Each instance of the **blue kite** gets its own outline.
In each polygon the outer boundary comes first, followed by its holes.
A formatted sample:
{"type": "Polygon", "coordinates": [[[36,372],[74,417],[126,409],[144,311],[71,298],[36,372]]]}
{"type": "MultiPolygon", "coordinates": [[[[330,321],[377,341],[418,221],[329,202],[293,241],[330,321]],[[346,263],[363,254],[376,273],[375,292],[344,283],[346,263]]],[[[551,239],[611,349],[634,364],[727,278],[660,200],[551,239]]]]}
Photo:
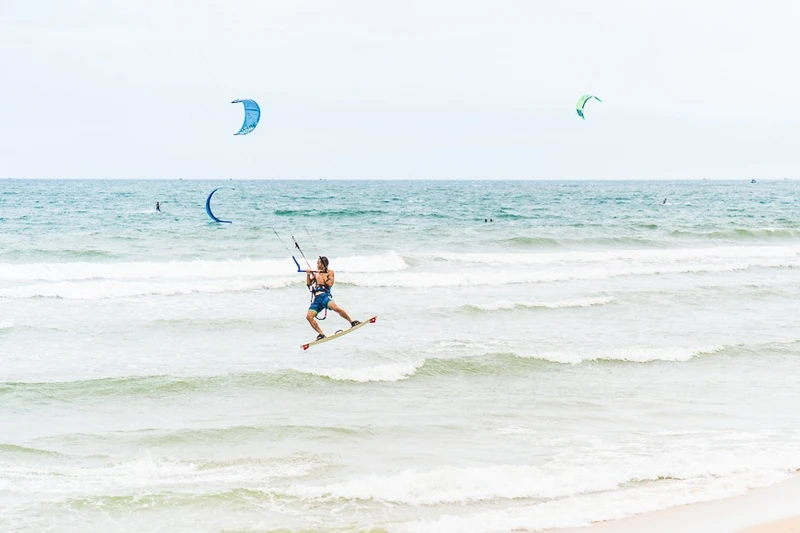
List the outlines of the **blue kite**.
{"type": "Polygon", "coordinates": [[[231,102],[232,103],[242,103],[244,107],[244,120],[240,130],[233,135],[244,135],[248,134],[254,130],[259,122],[261,113],[259,105],[253,99],[238,99],[231,102]]]}
{"type": "MultiPolygon", "coordinates": [[[[219,218],[215,216],[211,209],[210,202],[211,204],[211,199],[215,192],[221,188],[216,188],[211,192],[207,198],[205,206],[208,216],[214,221],[218,223],[232,223],[231,221],[219,219],[219,218]]],[[[229,188],[228,186],[224,188],[229,188]]]]}

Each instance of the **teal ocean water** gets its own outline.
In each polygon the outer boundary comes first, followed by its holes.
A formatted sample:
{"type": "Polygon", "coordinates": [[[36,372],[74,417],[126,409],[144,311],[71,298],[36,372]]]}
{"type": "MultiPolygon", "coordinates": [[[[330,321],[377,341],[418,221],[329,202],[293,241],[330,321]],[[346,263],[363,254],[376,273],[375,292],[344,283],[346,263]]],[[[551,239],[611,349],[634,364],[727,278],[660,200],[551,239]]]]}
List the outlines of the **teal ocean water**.
{"type": "MultiPolygon", "coordinates": [[[[4,181],[0,195],[0,530],[9,532],[158,531],[183,532],[504,532],[570,526],[734,495],[787,479],[800,467],[800,333],[797,328],[797,295],[800,288],[800,183],[794,181],[520,182],[486,181],[4,181]],[[309,298],[303,279],[273,228],[291,248],[293,235],[311,260],[324,253],[337,274],[333,298],[357,320],[378,314],[378,322],[336,341],[301,350],[315,335],[304,318],[309,298]],[[213,224],[205,213],[205,198],[217,186],[213,211],[233,224],[213,224]]],[[[333,312],[321,325],[329,334],[348,325],[333,312]]]]}

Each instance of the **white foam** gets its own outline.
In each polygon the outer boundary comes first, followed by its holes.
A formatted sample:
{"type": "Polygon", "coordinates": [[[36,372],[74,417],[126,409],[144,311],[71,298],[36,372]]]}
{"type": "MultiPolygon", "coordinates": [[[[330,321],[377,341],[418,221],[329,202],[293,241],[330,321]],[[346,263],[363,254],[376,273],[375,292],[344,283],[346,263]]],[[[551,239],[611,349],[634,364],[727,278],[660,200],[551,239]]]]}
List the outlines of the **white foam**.
{"type": "MultiPolygon", "coordinates": [[[[222,261],[208,261],[132,262],[107,263],[91,262],[41,263],[18,264],[14,263],[0,263],[0,281],[65,281],[98,279],[111,280],[144,280],[151,279],[174,280],[209,279],[251,277],[264,278],[277,275],[287,275],[297,269],[290,258],[276,260],[266,260],[246,259],[222,261]]],[[[384,272],[406,269],[407,265],[402,257],[392,251],[384,254],[372,256],[354,256],[338,258],[331,261],[331,268],[343,272],[384,272]]]]}
{"type": "Polygon", "coordinates": [[[787,228],[767,227],[762,228],[756,228],[750,231],[758,232],[763,231],[771,233],[782,232],[789,232],[794,233],[797,231],[793,228],[787,228]]]}
{"type": "Polygon", "coordinates": [[[319,465],[313,462],[303,463],[278,461],[265,463],[261,462],[224,465],[214,468],[205,468],[197,464],[165,457],[155,457],[147,454],[134,459],[117,463],[88,465],[74,464],[50,464],[0,463],[0,491],[26,492],[38,496],[43,494],[58,495],[72,494],[78,496],[115,494],[147,489],[194,486],[229,486],[233,488],[247,487],[255,488],[267,478],[287,478],[305,475],[319,465]]]}
{"type": "Polygon", "coordinates": [[[471,304],[469,307],[485,311],[490,311],[507,310],[545,308],[550,309],[587,307],[605,305],[617,300],[613,297],[596,297],[594,298],[585,298],[572,300],[546,301],[511,301],[486,304],[471,304]]]}
{"type": "Polygon", "coordinates": [[[577,347],[569,351],[553,351],[523,354],[515,353],[516,357],[546,360],[552,362],[570,364],[576,364],[589,361],[615,361],[645,363],[645,362],[660,361],[685,362],[700,356],[717,353],[727,348],[721,345],[701,347],[673,347],[667,348],[646,346],[618,348],[614,349],[581,348],[577,347]]]}
{"type": "Polygon", "coordinates": [[[796,258],[800,251],[800,246],[718,246],[703,248],[634,249],[628,249],[597,251],[573,251],[530,253],[442,253],[422,254],[418,257],[444,260],[449,262],[512,265],[546,265],[568,263],[605,263],[618,261],[653,262],[666,263],[692,261],[712,261],[736,259],[779,258],[796,258]]]}
{"type": "Polygon", "coordinates": [[[46,298],[58,298],[84,300],[96,300],[110,298],[119,298],[152,295],[168,296],[197,293],[208,293],[213,294],[282,288],[299,282],[296,278],[274,277],[257,280],[242,280],[230,279],[181,281],[169,282],[148,280],[144,281],[95,280],[83,281],[72,281],[53,283],[36,283],[0,289],[0,297],[17,299],[41,297],[46,298]]]}
{"type": "Polygon", "coordinates": [[[334,257],[330,258],[330,268],[338,272],[347,273],[390,272],[408,269],[408,265],[402,256],[393,251],[382,254],[367,256],[356,256],[334,257]]]}
{"type": "Polygon", "coordinates": [[[8,322],[0,322],[0,330],[12,329],[14,326],[12,323],[8,322]]]}
{"type": "Polygon", "coordinates": [[[321,499],[376,500],[393,503],[415,505],[461,504],[484,501],[529,499],[536,500],[564,499],[568,501],[598,492],[618,494],[631,488],[667,485],[665,493],[671,497],[681,494],[682,489],[676,490],[671,486],[677,482],[685,482],[701,488],[715,487],[716,480],[727,479],[726,485],[744,491],[749,485],[740,483],[737,476],[762,479],[768,484],[787,478],[800,463],[800,449],[796,438],[769,441],[752,434],[743,436],[731,433],[722,435],[692,435],[670,439],[670,446],[665,449],[663,440],[650,438],[638,440],[634,437],[625,445],[588,438],[566,442],[550,442],[554,450],[550,457],[539,465],[444,466],[427,471],[407,470],[378,474],[320,486],[295,486],[289,488],[289,494],[302,498],[321,499]]]}
{"type": "Polygon", "coordinates": [[[438,533],[444,531],[456,531],[464,533],[507,533],[511,531],[535,531],[559,528],[574,528],[587,526],[594,522],[618,519],[677,506],[741,495],[750,489],[772,485],[788,478],[791,474],[772,471],[764,473],[746,473],[723,478],[705,478],[701,480],[682,481],[648,487],[586,495],[521,507],[517,506],[508,509],[444,515],[432,520],[418,520],[399,525],[393,531],[408,533],[438,533]]]}
{"type": "MultiPolygon", "coordinates": [[[[40,297],[90,300],[151,295],[167,296],[196,293],[208,293],[212,294],[282,288],[303,282],[302,276],[293,272],[294,266],[291,260],[258,260],[245,259],[226,261],[179,261],[165,262],[89,263],[85,262],[65,263],[0,264],[0,282],[12,282],[0,289],[0,298],[29,298],[40,297]]],[[[406,269],[406,262],[395,252],[372,256],[354,256],[341,258],[342,270],[345,279],[354,273],[376,273],[406,269]]]]}
{"type": "Polygon", "coordinates": [[[717,262],[669,263],[644,265],[623,263],[601,263],[585,265],[571,264],[555,268],[515,270],[500,269],[494,270],[472,270],[462,269],[451,272],[398,272],[390,276],[378,276],[370,274],[353,274],[347,277],[348,282],[359,286],[373,287],[430,288],[441,287],[494,286],[536,283],[548,283],[581,280],[602,280],[624,276],[644,276],[670,274],[687,274],[733,272],[755,267],[800,267],[800,257],[793,256],[792,258],[782,257],[750,258],[746,260],[717,262]]]}
{"type": "MultiPolygon", "coordinates": [[[[440,254],[454,261],[464,262],[463,267],[443,271],[438,264],[424,263],[411,269],[402,256],[394,252],[368,256],[353,256],[338,258],[331,263],[339,273],[338,282],[366,287],[430,288],[436,287],[497,286],[513,284],[546,283],[579,280],[602,280],[622,276],[731,272],[757,267],[800,267],[800,247],[749,246],[696,249],[645,250],[535,254],[440,254]],[[528,265],[532,268],[508,269],[509,265],[528,265]]],[[[92,299],[153,294],[169,295],[196,292],[212,293],[286,287],[293,280],[300,285],[302,278],[292,271],[294,266],[290,260],[266,260],[245,259],[225,261],[194,261],[98,263],[91,262],[14,264],[0,262],[0,283],[6,282],[0,296],[11,298],[52,297],[92,299]]],[[[561,301],[536,303],[514,302],[513,306],[574,307],[605,304],[607,300],[586,299],[578,302],[561,301]]],[[[507,302],[487,310],[503,309],[511,305],[507,302]]]]}
{"type": "Polygon", "coordinates": [[[498,433],[505,435],[534,435],[539,433],[539,431],[533,428],[515,425],[511,425],[513,426],[508,426],[498,429],[498,433]]]}
{"type": "Polygon", "coordinates": [[[543,498],[565,497],[578,492],[614,489],[626,479],[609,471],[602,476],[588,468],[560,475],[529,465],[497,465],[497,466],[461,468],[446,466],[425,472],[406,470],[393,474],[369,476],[335,484],[313,487],[297,487],[288,491],[293,495],[304,498],[321,498],[332,497],[357,500],[374,500],[415,505],[431,505],[451,503],[465,503],[496,499],[543,498]]]}
{"type": "Polygon", "coordinates": [[[469,533],[502,532],[588,525],[594,521],[613,519],[684,504],[733,496],[752,488],[771,485],[791,477],[800,462],[800,433],[795,431],[769,432],[702,431],[642,434],[630,433],[618,440],[605,440],[596,436],[552,436],[533,432],[517,425],[500,431],[509,438],[528,439],[535,448],[552,452],[541,456],[540,464],[515,464],[483,466],[445,466],[428,470],[390,471],[325,485],[289,487],[287,493],[305,500],[357,500],[421,506],[447,505],[449,514],[437,514],[435,519],[420,519],[400,524],[394,521],[390,530],[418,533],[453,531],[469,533]]]}
{"type": "Polygon", "coordinates": [[[392,382],[404,380],[414,375],[418,369],[424,365],[424,360],[419,361],[398,363],[361,368],[333,367],[335,368],[301,368],[296,370],[304,373],[342,381],[367,382],[392,382]]]}

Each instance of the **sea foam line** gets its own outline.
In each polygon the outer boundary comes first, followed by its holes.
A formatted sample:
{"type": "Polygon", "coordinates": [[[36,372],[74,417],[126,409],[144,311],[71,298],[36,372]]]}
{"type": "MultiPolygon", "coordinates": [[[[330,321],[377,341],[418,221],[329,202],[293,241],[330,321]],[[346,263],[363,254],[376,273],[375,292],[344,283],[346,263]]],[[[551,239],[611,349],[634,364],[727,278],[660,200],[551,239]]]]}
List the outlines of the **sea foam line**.
{"type": "MultiPolygon", "coordinates": [[[[51,263],[0,263],[0,281],[69,281],[101,279],[106,280],[196,280],[250,277],[255,278],[263,278],[290,273],[297,268],[289,257],[277,260],[241,259],[222,261],[208,261],[204,260],[159,262],[73,262],[51,263]]],[[[407,269],[408,265],[400,255],[392,251],[374,256],[346,256],[332,259],[332,267],[338,271],[359,273],[372,272],[386,272],[407,269]]]]}
{"type": "Polygon", "coordinates": [[[634,487],[666,485],[671,489],[674,481],[684,481],[702,486],[721,478],[770,473],[768,482],[776,482],[789,477],[800,464],[800,444],[792,435],[783,435],[780,440],[765,441],[760,434],[732,432],[727,438],[707,444],[701,436],[675,440],[674,447],[664,449],[662,440],[650,438],[625,444],[610,442],[596,442],[594,448],[586,449],[575,444],[564,445],[563,450],[541,464],[510,464],[470,466],[442,466],[428,470],[409,469],[365,476],[331,484],[291,486],[280,492],[306,500],[375,500],[397,504],[420,505],[463,504],[497,500],[516,500],[523,499],[545,501],[604,492],[614,492],[634,487]]]}
{"type": "Polygon", "coordinates": [[[50,283],[36,283],[10,287],[0,289],[0,298],[22,299],[33,298],[56,298],[80,300],[96,300],[145,296],[173,296],[197,293],[212,294],[230,293],[283,288],[299,283],[297,278],[280,277],[275,276],[258,280],[238,280],[234,279],[183,281],[133,281],[101,280],[69,281],[50,283]]]}
{"type": "Polygon", "coordinates": [[[208,465],[201,463],[148,454],[133,459],[112,463],[70,459],[68,463],[50,462],[46,464],[36,463],[0,462],[0,491],[10,491],[25,492],[37,495],[70,496],[106,495],[110,492],[117,494],[141,490],[182,489],[188,485],[201,486],[256,487],[267,478],[288,478],[302,476],[320,466],[319,462],[280,461],[254,462],[208,465]]]}
{"type": "Polygon", "coordinates": [[[576,347],[571,350],[541,352],[526,354],[514,354],[518,357],[537,359],[556,363],[571,364],[577,364],[586,362],[603,361],[611,362],[644,363],[656,361],[675,362],[686,362],[700,356],[717,354],[734,347],[726,345],[715,345],[703,347],[654,347],[650,346],[617,348],[586,348],[576,347]]]}
{"type": "Polygon", "coordinates": [[[769,258],[713,263],[704,262],[680,264],[651,264],[647,265],[625,264],[566,265],[558,268],[515,270],[500,269],[494,270],[461,270],[457,272],[399,272],[389,276],[380,276],[368,274],[354,274],[348,277],[345,283],[363,287],[431,288],[486,286],[499,286],[519,284],[551,283],[584,280],[604,280],[617,277],[634,276],[646,276],[672,274],[692,274],[715,273],[742,271],[757,267],[770,268],[793,268],[800,267],[800,256],[791,258],[769,258]]]}
{"type": "MultiPolygon", "coordinates": [[[[67,401],[78,398],[85,399],[93,397],[159,396],[197,394],[207,394],[211,391],[258,388],[313,387],[327,380],[346,386],[353,383],[367,384],[466,374],[475,375],[535,371],[536,364],[577,364],[589,362],[645,363],[656,361],[682,363],[701,356],[718,354],[730,350],[742,350],[742,345],[699,348],[661,348],[653,347],[567,351],[535,353],[488,353],[479,355],[458,357],[432,357],[365,367],[308,367],[286,368],[260,372],[212,376],[135,376],[111,377],[74,381],[32,382],[12,382],[0,383],[0,397],[19,396],[40,398],[44,395],[56,401],[67,401]]],[[[779,343],[784,347],[791,344],[779,343]]]]}
{"type": "Polygon", "coordinates": [[[527,302],[521,301],[514,302],[514,301],[490,303],[486,304],[471,304],[460,307],[465,310],[484,311],[517,310],[522,309],[548,309],[577,308],[597,306],[605,305],[616,301],[616,297],[591,297],[572,300],[559,300],[550,302],[544,301],[531,301],[527,302]]]}
{"type": "Polygon", "coordinates": [[[668,263],[673,262],[768,258],[796,258],[800,251],[800,246],[780,246],[757,245],[753,246],[718,246],[702,248],[631,249],[626,249],[595,251],[570,251],[527,253],[436,253],[420,254],[416,257],[462,263],[521,265],[519,264],[540,265],[572,263],[605,263],[619,261],[651,262],[668,263]]]}
{"type": "Polygon", "coordinates": [[[300,372],[314,376],[318,376],[331,379],[337,381],[348,381],[364,383],[373,382],[394,382],[407,379],[415,375],[419,369],[423,367],[426,362],[424,359],[415,361],[389,364],[360,368],[335,367],[331,368],[300,368],[294,369],[300,372]]]}
{"type": "Polygon", "coordinates": [[[791,475],[781,471],[762,472],[751,472],[715,478],[711,477],[694,480],[665,481],[654,485],[588,494],[499,510],[457,513],[445,513],[434,519],[409,521],[392,529],[395,533],[438,533],[444,531],[457,531],[465,533],[507,533],[511,531],[536,531],[563,528],[589,527],[590,523],[619,519],[678,506],[715,500],[741,495],[751,489],[769,486],[788,479],[791,475]]]}

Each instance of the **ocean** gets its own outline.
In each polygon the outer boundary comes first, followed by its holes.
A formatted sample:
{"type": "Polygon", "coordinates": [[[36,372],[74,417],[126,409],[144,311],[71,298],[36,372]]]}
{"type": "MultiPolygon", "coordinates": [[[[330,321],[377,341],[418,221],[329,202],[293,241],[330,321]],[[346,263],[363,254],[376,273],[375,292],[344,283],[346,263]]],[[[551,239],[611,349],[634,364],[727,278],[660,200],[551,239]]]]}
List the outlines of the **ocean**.
{"type": "MultiPolygon", "coordinates": [[[[789,479],[800,466],[800,333],[797,328],[800,268],[800,181],[331,181],[198,181],[188,180],[4,180],[0,189],[0,530],[7,532],[111,532],[274,533],[283,532],[497,533],[573,526],[734,495],[789,479]],[[376,324],[304,352],[300,346],[316,337],[305,319],[310,294],[291,257],[294,236],[309,261],[326,254],[337,277],[332,296],[356,320],[378,315],[376,324]],[[232,224],[214,224],[205,213],[205,197],[215,188],[212,211],[232,224]]],[[[328,335],[349,325],[333,311],[321,325],[328,335]]]]}

